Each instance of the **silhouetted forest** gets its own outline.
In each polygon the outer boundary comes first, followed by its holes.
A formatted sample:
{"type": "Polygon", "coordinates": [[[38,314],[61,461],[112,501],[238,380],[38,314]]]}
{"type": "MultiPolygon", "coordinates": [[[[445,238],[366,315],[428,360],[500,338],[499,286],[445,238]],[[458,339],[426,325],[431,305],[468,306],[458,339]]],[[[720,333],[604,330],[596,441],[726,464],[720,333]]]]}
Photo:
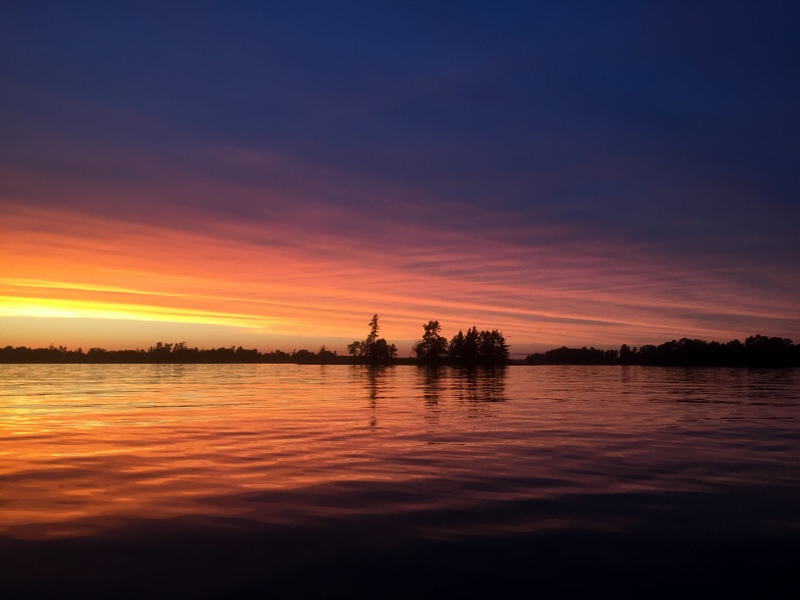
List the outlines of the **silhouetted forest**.
{"type": "Polygon", "coordinates": [[[383,338],[378,338],[379,324],[378,325],[379,316],[375,314],[369,324],[370,328],[370,332],[365,340],[361,341],[355,341],[347,346],[348,351],[358,363],[380,364],[389,362],[396,358],[397,350],[395,344],[390,344],[383,338]]]}
{"type": "Polygon", "coordinates": [[[497,330],[478,331],[476,327],[459,332],[448,341],[442,334],[438,320],[423,325],[423,339],[413,346],[416,358],[398,358],[396,346],[378,337],[378,315],[370,321],[370,330],[366,339],[348,344],[348,355],[341,355],[322,346],[317,352],[303,349],[286,352],[278,350],[267,353],[235,346],[206,349],[188,346],[184,343],[159,343],[146,349],[124,350],[109,350],[97,348],[70,350],[63,346],[43,348],[11,347],[0,348],[0,363],[73,363],[77,364],[132,363],[195,363],[219,364],[232,363],[339,364],[434,364],[470,366],[516,364],[539,365],[631,365],[654,366],[749,367],[800,367],[800,344],[794,345],[791,339],[758,335],[748,337],[743,343],[736,339],[726,343],[684,338],[659,345],[645,345],[637,348],[624,345],[618,350],[564,347],[530,355],[521,361],[509,361],[509,348],[503,335],[497,330]]]}
{"type": "Polygon", "coordinates": [[[483,330],[479,332],[474,326],[465,333],[461,330],[449,341],[441,335],[441,327],[438,321],[430,321],[422,327],[424,331],[422,340],[415,345],[414,349],[418,362],[422,364],[490,365],[502,365],[508,363],[509,353],[508,346],[503,335],[497,330],[483,330]]]}
{"type": "Polygon", "coordinates": [[[352,362],[349,358],[327,350],[324,345],[317,353],[305,349],[295,350],[290,353],[278,350],[262,354],[258,350],[232,346],[213,349],[200,349],[186,346],[185,342],[175,343],[165,343],[160,342],[146,350],[142,349],[130,350],[108,350],[101,348],[92,348],[85,352],[80,348],[71,351],[62,346],[44,348],[8,347],[0,349],[0,363],[174,363],[204,363],[213,364],[236,363],[292,363],[296,364],[352,362]]]}
{"type": "Polygon", "coordinates": [[[624,365],[669,366],[736,367],[800,367],[800,345],[794,345],[791,339],[756,335],[747,338],[743,344],[738,339],[725,343],[684,338],[659,345],[645,345],[638,348],[622,345],[619,350],[601,350],[593,348],[571,348],[563,347],[527,356],[524,362],[530,365],[624,365]]]}
{"type": "Polygon", "coordinates": [[[85,352],[80,348],[72,351],[63,346],[43,348],[7,347],[0,349],[0,363],[206,363],[210,364],[241,363],[343,364],[435,364],[478,365],[502,365],[508,363],[508,347],[502,334],[496,330],[479,332],[474,326],[465,334],[461,331],[449,342],[440,335],[441,328],[437,320],[424,325],[424,339],[415,346],[417,358],[398,358],[396,345],[379,336],[379,316],[375,313],[369,323],[369,332],[364,340],[356,340],[347,346],[348,355],[339,355],[323,346],[316,353],[307,349],[294,350],[290,353],[278,350],[262,354],[258,350],[232,346],[213,349],[202,349],[187,346],[185,342],[173,343],[160,342],[146,349],[108,351],[102,348],[92,348],[85,352]]]}

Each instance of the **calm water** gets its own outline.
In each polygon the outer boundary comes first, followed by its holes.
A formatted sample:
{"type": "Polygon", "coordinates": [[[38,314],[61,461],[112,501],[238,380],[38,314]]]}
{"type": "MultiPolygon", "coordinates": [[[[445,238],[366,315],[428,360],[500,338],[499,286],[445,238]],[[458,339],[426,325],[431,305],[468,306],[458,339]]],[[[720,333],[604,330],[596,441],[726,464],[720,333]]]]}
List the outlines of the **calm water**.
{"type": "Polygon", "coordinates": [[[255,365],[0,365],[0,591],[4,597],[49,596],[164,597],[528,597],[532,595],[757,594],[781,583],[794,598],[800,569],[800,371],[599,367],[516,367],[495,371],[466,371],[448,368],[255,365]]]}

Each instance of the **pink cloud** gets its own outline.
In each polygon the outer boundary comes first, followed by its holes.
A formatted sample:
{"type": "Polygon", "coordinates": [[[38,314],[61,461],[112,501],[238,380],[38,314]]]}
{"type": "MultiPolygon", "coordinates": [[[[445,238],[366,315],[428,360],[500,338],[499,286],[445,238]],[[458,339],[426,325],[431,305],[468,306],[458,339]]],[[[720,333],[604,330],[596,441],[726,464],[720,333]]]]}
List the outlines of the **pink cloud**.
{"type": "Polygon", "coordinates": [[[519,349],[566,343],[605,345],[652,342],[688,335],[727,340],[757,332],[800,337],[800,283],[791,269],[721,251],[686,255],[665,241],[625,242],[585,234],[577,225],[555,225],[544,219],[459,204],[414,186],[392,183],[269,152],[207,144],[163,146],[155,153],[106,147],[88,142],[77,148],[55,138],[51,143],[52,156],[39,157],[57,163],[53,176],[41,177],[40,168],[21,162],[3,166],[7,192],[1,199],[0,282],[5,298],[33,297],[142,307],[142,317],[159,310],[187,323],[201,314],[207,323],[231,324],[269,336],[296,334],[324,339],[358,337],[371,313],[381,313],[386,335],[402,341],[416,339],[427,319],[440,319],[448,335],[471,325],[502,329],[519,349]],[[756,272],[763,287],[750,284],[756,272]]]}

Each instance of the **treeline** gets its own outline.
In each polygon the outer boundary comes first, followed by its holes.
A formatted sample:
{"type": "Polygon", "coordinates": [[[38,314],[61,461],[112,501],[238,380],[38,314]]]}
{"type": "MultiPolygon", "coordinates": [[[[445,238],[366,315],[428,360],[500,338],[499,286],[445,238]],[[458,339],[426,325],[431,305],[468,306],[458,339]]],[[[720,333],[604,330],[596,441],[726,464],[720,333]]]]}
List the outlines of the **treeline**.
{"type": "Polygon", "coordinates": [[[497,330],[485,330],[479,331],[474,326],[465,333],[461,330],[449,341],[441,335],[441,327],[438,321],[430,321],[422,327],[424,331],[422,340],[413,347],[418,362],[424,364],[486,365],[503,365],[508,362],[509,354],[509,349],[503,334],[497,330]]]}
{"type": "Polygon", "coordinates": [[[159,342],[147,349],[125,350],[109,350],[98,348],[70,350],[63,346],[43,348],[11,347],[0,348],[0,363],[64,363],[87,364],[120,363],[196,363],[219,364],[232,363],[301,364],[433,364],[473,366],[514,364],[543,365],[621,365],[729,367],[800,367],[800,344],[794,345],[791,339],[758,335],[748,337],[743,343],[736,339],[726,343],[684,338],[659,345],[645,345],[637,348],[622,344],[619,350],[564,347],[529,355],[522,361],[509,361],[509,349],[503,334],[497,330],[478,330],[474,327],[458,333],[449,340],[442,336],[439,321],[431,321],[423,327],[423,338],[413,348],[416,358],[397,358],[396,346],[377,336],[378,319],[376,314],[370,323],[370,332],[366,339],[348,345],[348,355],[340,355],[323,346],[316,352],[304,349],[287,352],[277,350],[267,353],[235,346],[207,349],[186,346],[185,342],[173,343],[159,342]]]}
{"type": "Polygon", "coordinates": [[[348,345],[347,348],[350,355],[359,362],[374,364],[385,363],[390,361],[396,358],[397,352],[396,346],[387,342],[384,338],[378,338],[379,324],[379,316],[375,314],[369,324],[370,332],[365,340],[361,341],[357,340],[348,345]]]}
{"type": "Polygon", "coordinates": [[[379,337],[379,318],[376,313],[369,322],[369,332],[365,340],[356,340],[347,346],[348,355],[339,355],[323,345],[317,353],[306,349],[295,350],[290,353],[278,350],[262,354],[258,350],[232,346],[213,349],[202,349],[187,346],[185,342],[173,343],[159,342],[147,349],[125,350],[107,350],[103,348],[92,348],[85,352],[80,348],[72,351],[63,346],[43,348],[11,347],[0,348],[0,363],[75,363],[98,364],[125,363],[197,363],[218,364],[233,363],[302,364],[435,364],[472,365],[499,365],[508,363],[508,346],[502,334],[497,330],[479,331],[474,326],[465,333],[461,331],[448,342],[441,334],[441,328],[438,321],[431,321],[424,327],[423,340],[414,346],[417,358],[398,358],[396,346],[379,337]]]}
{"type": "Polygon", "coordinates": [[[82,363],[86,364],[137,363],[205,363],[209,364],[242,363],[269,363],[298,364],[343,363],[352,362],[346,357],[330,351],[324,346],[316,353],[306,349],[296,350],[290,353],[278,350],[267,353],[261,353],[255,349],[245,349],[241,347],[224,347],[213,349],[202,349],[186,346],[185,342],[175,343],[159,343],[147,349],[125,350],[107,350],[103,348],[92,348],[85,352],[80,347],[76,350],[69,350],[63,346],[43,348],[11,347],[0,348],[0,363],[82,363]]]}
{"type": "Polygon", "coordinates": [[[684,338],[659,345],[645,345],[637,348],[622,344],[619,350],[603,350],[592,348],[571,348],[563,347],[527,356],[524,362],[531,365],[622,365],[732,367],[800,367],[800,345],[794,345],[791,339],[756,335],[747,338],[743,344],[738,339],[725,343],[684,338]]]}

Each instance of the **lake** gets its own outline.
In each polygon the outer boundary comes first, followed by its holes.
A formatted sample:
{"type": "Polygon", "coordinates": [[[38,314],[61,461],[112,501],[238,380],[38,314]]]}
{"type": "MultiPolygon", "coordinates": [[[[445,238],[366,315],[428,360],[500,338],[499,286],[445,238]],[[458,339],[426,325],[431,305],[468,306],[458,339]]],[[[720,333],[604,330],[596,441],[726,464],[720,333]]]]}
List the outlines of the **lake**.
{"type": "Polygon", "coordinates": [[[305,597],[448,598],[602,596],[761,596],[782,586],[787,598],[800,595],[800,370],[627,367],[511,367],[493,370],[401,366],[275,365],[0,365],[0,593],[1,597],[218,598],[305,597]]]}

